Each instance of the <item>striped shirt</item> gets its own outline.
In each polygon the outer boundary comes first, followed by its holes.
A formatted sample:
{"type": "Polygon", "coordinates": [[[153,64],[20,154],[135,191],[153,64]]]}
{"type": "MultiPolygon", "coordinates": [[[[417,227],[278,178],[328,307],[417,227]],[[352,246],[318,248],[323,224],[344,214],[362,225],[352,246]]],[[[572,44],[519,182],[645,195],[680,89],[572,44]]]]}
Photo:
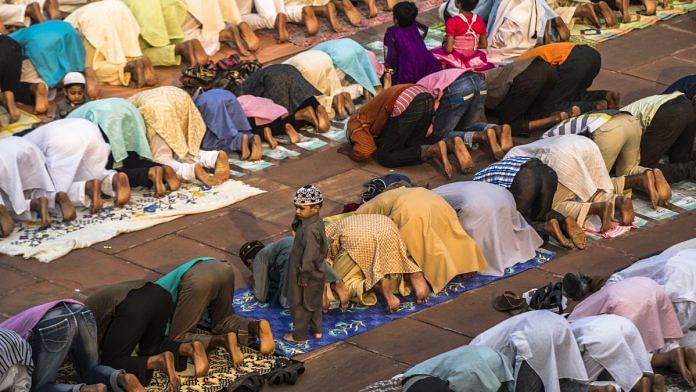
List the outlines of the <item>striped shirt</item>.
{"type": "Polygon", "coordinates": [[[425,86],[415,85],[404,90],[398,97],[395,102],[390,115],[392,117],[396,117],[402,114],[409,106],[413,100],[416,96],[425,93],[430,94],[430,92],[425,86]]]}
{"type": "Polygon", "coordinates": [[[613,116],[621,112],[617,110],[606,110],[604,111],[597,111],[579,115],[562,121],[544,133],[540,138],[546,138],[556,136],[572,134],[584,134],[582,133],[592,134],[599,128],[613,118],[613,116]]]}
{"type": "Polygon", "coordinates": [[[0,328],[0,376],[6,374],[9,369],[17,365],[25,365],[29,373],[33,372],[33,364],[31,347],[28,342],[15,332],[11,330],[0,328]]]}
{"type": "Polygon", "coordinates": [[[514,157],[510,157],[494,163],[485,168],[474,175],[473,180],[489,183],[507,188],[510,188],[516,175],[522,166],[533,157],[519,156],[514,157]]]}

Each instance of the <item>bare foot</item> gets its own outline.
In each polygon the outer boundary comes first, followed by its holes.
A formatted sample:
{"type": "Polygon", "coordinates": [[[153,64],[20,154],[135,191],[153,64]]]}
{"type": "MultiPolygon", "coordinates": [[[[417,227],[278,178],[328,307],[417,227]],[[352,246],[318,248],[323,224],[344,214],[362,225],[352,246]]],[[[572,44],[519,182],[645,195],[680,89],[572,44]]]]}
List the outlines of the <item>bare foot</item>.
{"type": "Polygon", "coordinates": [[[236,48],[240,55],[245,57],[250,55],[250,53],[247,49],[246,46],[241,37],[241,35],[237,26],[232,25],[220,32],[219,40],[226,43],[230,46],[236,47],[236,48]],[[233,45],[229,45],[231,41],[233,45]]]}
{"type": "Polygon", "coordinates": [[[103,201],[101,195],[101,181],[97,179],[93,179],[85,182],[85,193],[87,197],[91,200],[91,212],[96,214],[102,209],[103,205],[103,201]]]}
{"type": "Polygon", "coordinates": [[[564,248],[573,249],[573,243],[564,235],[562,231],[559,223],[557,219],[554,218],[547,221],[544,226],[544,232],[548,235],[555,238],[564,248]]]}
{"type": "Polygon", "coordinates": [[[225,347],[230,355],[232,359],[234,366],[236,366],[242,363],[244,359],[244,355],[240,349],[238,345],[236,333],[230,332],[225,335],[226,340],[225,347]]]}
{"type": "Polygon", "coordinates": [[[574,15],[576,17],[583,18],[590,22],[591,25],[597,28],[601,28],[601,24],[599,19],[595,12],[593,4],[589,3],[584,3],[576,8],[574,15]]]}
{"type": "Polygon", "coordinates": [[[383,83],[383,89],[387,89],[393,86],[393,73],[391,72],[385,72],[383,76],[382,85],[383,83]]]}
{"type": "Polygon", "coordinates": [[[620,12],[622,16],[621,22],[624,23],[629,23],[631,22],[631,18],[629,10],[629,4],[630,0],[619,0],[619,4],[620,12]]]}
{"type": "Polygon", "coordinates": [[[569,237],[575,247],[579,249],[585,249],[587,242],[587,237],[584,230],[581,228],[573,218],[566,218],[563,224],[563,228],[569,237]]]}
{"type": "Polygon", "coordinates": [[[164,178],[166,182],[169,187],[170,191],[174,192],[180,188],[181,182],[175,171],[172,167],[165,165],[162,166],[164,173],[164,178]]]}
{"type": "Polygon", "coordinates": [[[199,164],[195,164],[194,168],[194,172],[197,180],[198,180],[206,186],[210,187],[218,185],[221,183],[219,179],[214,176],[207,173],[203,167],[199,164]]]}
{"type": "Polygon", "coordinates": [[[597,2],[600,12],[605,20],[607,27],[612,27],[616,26],[617,22],[617,18],[613,11],[606,2],[602,1],[597,2]]]}
{"type": "Polygon", "coordinates": [[[243,160],[248,160],[250,156],[249,141],[249,137],[247,134],[243,134],[241,144],[242,150],[240,153],[240,159],[243,160]]]}
{"type": "Polygon", "coordinates": [[[643,4],[645,8],[645,15],[649,16],[651,15],[655,15],[657,6],[657,4],[656,0],[643,0],[643,4]]]}
{"type": "Polygon", "coordinates": [[[287,29],[287,18],[286,14],[282,13],[278,13],[276,18],[275,27],[277,31],[279,36],[278,43],[284,43],[289,41],[289,35],[287,29]]]}
{"type": "Polygon", "coordinates": [[[623,196],[620,196],[615,199],[615,212],[620,221],[622,226],[630,226],[634,222],[635,216],[632,201],[631,199],[623,196]]]}
{"type": "Polygon", "coordinates": [[[87,97],[91,100],[95,100],[99,98],[100,94],[100,84],[97,76],[95,71],[90,67],[85,67],[84,74],[86,82],[86,89],[87,97]]]}
{"type": "Polygon", "coordinates": [[[159,166],[154,166],[148,169],[148,178],[153,184],[154,189],[156,197],[161,197],[165,195],[166,191],[164,184],[164,169],[159,166]]]}
{"type": "Polygon", "coordinates": [[[95,384],[93,385],[84,385],[80,387],[80,392],[107,392],[107,388],[105,384],[95,384]]]}
{"type": "Polygon", "coordinates": [[[228,155],[223,151],[219,151],[217,156],[214,170],[215,176],[219,181],[221,183],[225,182],[230,177],[230,173],[229,160],[228,155]]]}
{"type": "Polygon", "coordinates": [[[278,144],[278,143],[274,136],[273,135],[270,127],[264,127],[263,131],[264,135],[264,140],[269,144],[271,149],[273,149],[277,148],[278,144]]]}
{"type": "Polygon", "coordinates": [[[513,143],[512,130],[510,124],[504,124],[496,128],[498,140],[499,140],[501,149],[503,154],[505,154],[513,147],[513,143]]]}
{"type": "Polygon", "coordinates": [[[683,348],[678,348],[665,353],[654,353],[651,361],[654,368],[669,368],[681,375],[683,379],[690,387],[694,387],[694,379],[686,363],[685,353],[683,348]]]}
{"type": "Polygon", "coordinates": [[[118,172],[113,176],[112,183],[115,194],[116,194],[114,204],[116,206],[121,206],[126,204],[129,202],[131,194],[131,189],[128,178],[126,174],[121,172],[118,172]]]}
{"type": "Polygon", "coordinates": [[[331,284],[332,288],[336,293],[339,299],[341,309],[346,310],[349,306],[349,292],[343,280],[339,278],[339,280],[331,284]]]}
{"type": "Polygon", "coordinates": [[[626,185],[627,188],[636,189],[641,191],[648,195],[654,210],[657,208],[659,198],[657,190],[655,183],[656,181],[654,172],[651,169],[645,172],[640,174],[628,176],[625,177],[626,185]]]}
{"type": "Polygon", "coordinates": [[[31,85],[31,90],[35,95],[35,99],[34,114],[45,114],[48,109],[48,87],[44,82],[40,82],[31,85]]]}
{"type": "Polygon", "coordinates": [[[292,144],[297,144],[300,140],[300,136],[295,129],[290,123],[286,123],[284,129],[285,127],[285,132],[289,139],[292,144]]]}
{"type": "Polygon", "coordinates": [[[387,9],[388,11],[392,11],[393,7],[400,1],[398,0],[387,0],[387,9]]]}
{"type": "Polygon", "coordinates": [[[180,385],[180,381],[175,369],[175,359],[173,354],[168,351],[147,358],[147,369],[152,370],[156,369],[164,371],[168,379],[168,388],[167,392],[178,392],[180,385]]]}
{"type": "Polygon", "coordinates": [[[30,205],[30,210],[39,214],[40,222],[41,222],[40,227],[45,228],[51,225],[52,221],[48,209],[48,199],[45,197],[39,197],[31,200],[30,205]]]}
{"type": "Polygon", "coordinates": [[[618,109],[620,106],[621,94],[617,91],[608,91],[606,97],[607,105],[608,109],[618,109]]]}
{"type": "Polygon", "coordinates": [[[131,73],[133,79],[136,83],[137,88],[141,88],[145,86],[145,82],[146,80],[145,75],[144,64],[141,59],[143,57],[138,57],[128,62],[123,70],[131,73]]]}
{"type": "Polygon", "coordinates": [[[343,33],[343,27],[340,22],[338,18],[336,7],[333,3],[329,2],[326,6],[327,19],[328,19],[331,26],[335,33],[343,33]]]}
{"type": "Polygon", "coordinates": [[[187,343],[181,343],[179,347],[179,353],[189,358],[193,361],[195,370],[195,376],[198,378],[207,376],[209,371],[209,363],[204,345],[199,341],[194,341],[187,343]]]}
{"type": "Polygon", "coordinates": [[[119,386],[127,392],[145,392],[145,389],[139,381],[135,375],[128,373],[124,374],[119,374],[117,377],[117,382],[119,386]]]}
{"type": "Polygon", "coordinates": [[[252,28],[245,22],[241,22],[238,26],[242,39],[246,42],[248,50],[252,52],[256,52],[259,48],[260,42],[257,36],[252,28]]]}
{"type": "MultiPolygon", "coordinates": [[[[252,161],[258,161],[262,159],[262,143],[261,139],[259,135],[253,135],[252,139],[251,148],[250,158],[248,158],[252,161]]],[[[229,170],[229,165],[228,167],[228,172],[229,170]]]]}
{"type": "Polygon", "coordinates": [[[552,20],[552,22],[558,34],[560,43],[561,42],[567,42],[570,38],[570,31],[568,27],[560,17],[556,17],[556,18],[552,20]]]}
{"type": "Polygon", "coordinates": [[[304,344],[308,341],[304,340],[302,341],[296,340],[295,340],[292,333],[286,333],[283,337],[284,340],[291,343],[300,344],[304,344]]]}
{"type": "Polygon", "coordinates": [[[659,374],[655,374],[653,377],[652,382],[653,386],[652,387],[652,392],[666,392],[666,382],[664,376],[663,376],[659,374]]]}
{"type": "Polygon", "coordinates": [[[453,140],[453,146],[452,150],[459,164],[461,172],[466,174],[474,167],[474,163],[466,145],[461,137],[455,137],[453,140]]]}
{"type": "Polygon", "coordinates": [[[341,0],[336,3],[340,4],[343,11],[348,19],[350,24],[357,27],[361,25],[362,17],[357,8],[353,5],[351,0],[341,0]]]}
{"type": "Polygon", "coordinates": [[[353,101],[352,98],[348,92],[344,92],[340,94],[343,96],[343,100],[346,111],[348,115],[352,115],[355,111],[355,106],[353,101]]]}
{"type": "Polygon", "coordinates": [[[52,20],[59,20],[63,18],[59,9],[59,4],[58,0],[47,0],[44,4],[44,8],[48,13],[49,18],[52,20]]]}
{"type": "Polygon", "coordinates": [[[590,392],[617,392],[614,386],[610,385],[606,385],[604,386],[590,386],[588,390],[590,392]]]}
{"type": "Polygon", "coordinates": [[[669,0],[662,0],[662,8],[665,9],[672,9],[672,6],[671,8],[669,0]]]}
{"type": "Polygon", "coordinates": [[[12,123],[17,122],[20,118],[21,113],[16,105],[15,96],[12,91],[2,91],[3,96],[4,104],[10,116],[10,122],[12,123]]]}
{"type": "Polygon", "coordinates": [[[315,124],[317,132],[322,133],[327,132],[330,128],[330,120],[328,114],[323,106],[319,105],[315,111],[317,119],[317,123],[315,124]]]}
{"type": "Polygon", "coordinates": [[[57,192],[55,196],[55,202],[61,212],[63,222],[65,222],[74,220],[76,217],[76,210],[74,206],[71,202],[67,193],[63,192],[57,192]]]}
{"type": "Polygon", "coordinates": [[[259,320],[259,349],[260,353],[265,355],[273,353],[275,350],[275,341],[272,332],[271,327],[269,322],[265,320],[259,320]]]}
{"type": "Polygon", "coordinates": [[[486,142],[491,150],[493,155],[496,160],[499,160],[503,158],[505,154],[499,145],[495,128],[488,128],[485,132],[486,138],[486,142]]]}
{"type": "Polygon", "coordinates": [[[5,238],[9,236],[12,232],[14,228],[14,222],[9,212],[5,206],[0,205],[0,237],[5,238]]]}
{"type": "Polygon", "coordinates": [[[348,115],[345,106],[344,102],[344,98],[342,94],[338,94],[333,97],[332,102],[332,107],[335,113],[336,119],[341,120],[345,119],[348,115]]]}
{"type": "Polygon", "coordinates": [[[400,300],[393,294],[391,290],[390,283],[387,278],[382,278],[375,286],[376,291],[380,294],[387,303],[389,312],[396,312],[400,305],[400,300]]]}
{"type": "Polygon", "coordinates": [[[441,140],[441,141],[427,147],[424,152],[424,158],[434,159],[443,166],[444,171],[447,178],[451,180],[452,174],[452,170],[447,154],[447,147],[445,141],[441,140]]]}
{"type": "Polygon", "coordinates": [[[41,23],[47,20],[46,16],[42,13],[40,4],[35,2],[34,2],[27,5],[25,11],[25,15],[30,18],[33,22],[37,23],[41,23]]]}
{"type": "Polygon", "coordinates": [[[185,41],[175,45],[175,54],[183,56],[189,63],[193,67],[204,65],[208,62],[208,57],[200,42],[196,38],[191,40],[185,41]]]}
{"type": "Polygon", "coordinates": [[[644,376],[634,385],[630,392],[652,392],[652,380],[648,377],[644,376]]]}
{"type": "Polygon", "coordinates": [[[591,204],[590,209],[590,214],[593,214],[599,216],[601,220],[601,225],[600,232],[605,232],[612,228],[612,217],[614,212],[612,206],[609,202],[597,202],[591,204]]]}
{"type": "Polygon", "coordinates": [[[312,106],[307,106],[295,112],[294,117],[297,121],[302,121],[309,122],[317,128],[318,121],[317,114],[312,106]]]}
{"type": "Polygon", "coordinates": [[[670,203],[672,194],[670,186],[661,170],[656,168],[652,170],[655,180],[655,187],[657,191],[658,197],[658,205],[665,207],[670,203]]]}
{"type": "Polygon", "coordinates": [[[307,30],[307,36],[313,36],[317,34],[319,30],[319,23],[313,8],[312,6],[305,6],[302,10],[302,18],[307,30]]]}
{"type": "Polygon", "coordinates": [[[316,339],[318,340],[322,338],[323,337],[322,333],[318,332],[317,333],[313,333],[312,336],[316,339]]]}
{"type": "Polygon", "coordinates": [[[406,277],[409,281],[416,294],[417,303],[421,304],[427,302],[429,298],[430,292],[430,288],[426,280],[422,271],[413,273],[409,274],[406,274],[406,277]]]}
{"type": "Polygon", "coordinates": [[[598,100],[595,106],[595,110],[606,110],[608,107],[608,102],[605,100],[598,100]]]}
{"type": "MultiPolygon", "coordinates": [[[[684,347],[683,349],[685,357],[685,361],[688,369],[692,376],[692,377],[696,377],[696,364],[696,352],[690,347],[684,347]]],[[[690,385],[693,387],[693,384],[690,385]]],[[[693,381],[696,382],[696,380],[693,381]]]]}
{"type": "Polygon", "coordinates": [[[378,9],[376,5],[376,0],[365,0],[363,1],[367,4],[369,11],[368,18],[374,18],[378,13],[378,9]]]}

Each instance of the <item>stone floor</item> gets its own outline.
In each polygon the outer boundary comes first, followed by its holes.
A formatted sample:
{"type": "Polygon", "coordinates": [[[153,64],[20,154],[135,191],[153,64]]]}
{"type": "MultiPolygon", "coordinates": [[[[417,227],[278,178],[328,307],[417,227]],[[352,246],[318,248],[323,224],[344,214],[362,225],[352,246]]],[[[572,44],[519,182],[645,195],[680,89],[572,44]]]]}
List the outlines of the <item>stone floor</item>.
{"type": "MultiPolygon", "coordinates": [[[[242,266],[236,252],[240,245],[251,239],[272,240],[287,232],[292,218],[291,196],[297,187],[307,183],[316,183],[328,199],[322,214],[327,215],[340,211],[343,204],[354,201],[359,197],[362,183],[373,176],[390,172],[374,163],[356,164],[340,152],[342,146],[330,146],[312,153],[303,153],[301,159],[286,160],[272,168],[243,178],[245,182],[269,191],[235,205],[208,213],[181,218],[146,230],[123,235],[88,248],[75,251],[49,264],[0,255],[0,321],[27,307],[58,298],[74,297],[78,298],[103,285],[126,280],[158,277],[180,263],[196,256],[208,255],[228,260],[239,268],[237,283],[241,288],[249,271],[242,266]]],[[[557,259],[541,267],[464,294],[458,298],[317,351],[300,356],[306,363],[307,371],[292,390],[301,391],[355,391],[371,382],[390,377],[427,358],[466,343],[480,332],[505,319],[506,315],[493,310],[491,304],[493,297],[506,290],[520,292],[559,279],[568,271],[606,275],[639,259],[659,252],[672,244],[696,237],[696,214],[685,212],[671,220],[658,222],[614,240],[593,241],[586,250],[569,252],[560,250],[557,259]]],[[[602,44],[597,48],[603,54],[603,68],[593,87],[621,91],[624,103],[649,94],[659,93],[673,80],[696,71],[696,12],[602,44]]],[[[397,171],[408,175],[418,184],[436,186],[446,182],[436,167],[423,165],[397,171]]],[[[355,38],[363,43],[382,38],[383,27],[359,33],[355,38]]],[[[480,168],[490,161],[480,152],[476,157],[480,168]]],[[[422,17],[425,22],[434,19],[431,11],[422,17]]],[[[272,387],[268,390],[282,391],[291,387],[272,387]]]]}

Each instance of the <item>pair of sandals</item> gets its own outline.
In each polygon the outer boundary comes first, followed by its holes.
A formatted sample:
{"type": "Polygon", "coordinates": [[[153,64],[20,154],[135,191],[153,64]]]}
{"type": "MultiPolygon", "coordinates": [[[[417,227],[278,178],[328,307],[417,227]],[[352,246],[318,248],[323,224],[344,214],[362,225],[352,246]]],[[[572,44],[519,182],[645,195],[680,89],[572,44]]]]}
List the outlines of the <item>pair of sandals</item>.
{"type": "Polygon", "coordinates": [[[294,385],[300,375],[304,373],[305,367],[303,363],[301,362],[283,358],[283,361],[279,358],[275,369],[265,375],[266,380],[273,385],[281,385],[285,384],[290,385],[294,385]]]}
{"type": "Polygon", "coordinates": [[[566,296],[576,301],[582,300],[588,295],[597,291],[606,283],[606,279],[599,277],[595,277],[587,276],[581,273],[567,273],[562,280],[562,285],[566,296]]]}
{"type": "Polygon", "coordinates": [[[501,295],[495,298],[493,302],[493,306],[497,311],[510,313],[512,315],[516,315],[524,312],[529,309],[538,310],[547,309],[558,313],[562,313],[564,306],[562,283],[549,283],[547,286],[532,290],[528,300],[511,291],[506,291],[501,295]]]}

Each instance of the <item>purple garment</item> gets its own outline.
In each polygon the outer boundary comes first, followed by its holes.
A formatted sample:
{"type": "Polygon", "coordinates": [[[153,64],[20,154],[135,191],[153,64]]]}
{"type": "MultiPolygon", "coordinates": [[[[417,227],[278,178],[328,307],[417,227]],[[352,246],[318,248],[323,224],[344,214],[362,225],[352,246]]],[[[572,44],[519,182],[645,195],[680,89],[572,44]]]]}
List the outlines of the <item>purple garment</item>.
{"type": "Polygon", "coordinates": [[[23,338],[28,340],[34,327],[44,316],[47,312],[57,305],[64,302],[69,303],[74,303],[82,305],[82,303],[71,299],[63,299],[50,302],[30,308],[20,313],[1,323],[0,324],[0,328],[8,329],[13,331],[20,335],[23,338]]]}
{"type": "Polygon", "coordinates": [[[250,131],[251,127],[242,107],[233,93],[223,89],[213,89],[203,93],[195,99],[195,103],[199,110],[206,124],[207,128],[201,144],[201,149],[211,151],[221,150],[231,154],[242,150],[242,137],[245,133],[250,139],[253,136],[250,131]]]}
{"type": "Polygon", "coordinates": [[[442,68],[440,64],[426,47],[423,38],[427,35],[428,27],[416,22],[412,26],[406,27],[392,26],[387,29],[384,37],[385,59],[385,65],[395,70],[392,80],[393,85],[399,84],[415,83],[422,78],[430,74],[441,70],[442,68]],[[421,29],[423,32],[421,36],[421,29]]]}

